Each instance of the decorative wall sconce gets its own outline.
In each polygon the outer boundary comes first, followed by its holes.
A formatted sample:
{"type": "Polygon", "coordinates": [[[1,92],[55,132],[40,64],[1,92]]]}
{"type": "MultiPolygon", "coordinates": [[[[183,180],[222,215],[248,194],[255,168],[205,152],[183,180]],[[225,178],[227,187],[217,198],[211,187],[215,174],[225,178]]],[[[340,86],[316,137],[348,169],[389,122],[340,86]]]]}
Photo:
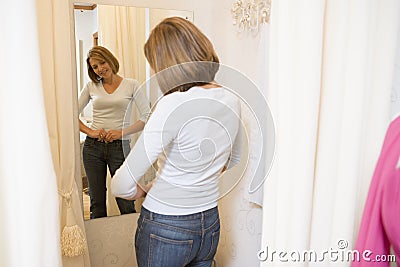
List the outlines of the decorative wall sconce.
{"type": "Polygon", "coordinates": [[[269,22],[271,6],[271,0],[236,0],[233,5],[231,11],[233,19],[233,24],[238,27],[238,32],[242,32],[246,30],[246,29],[251,31],[257,33],[262,24],[269,22]]]}

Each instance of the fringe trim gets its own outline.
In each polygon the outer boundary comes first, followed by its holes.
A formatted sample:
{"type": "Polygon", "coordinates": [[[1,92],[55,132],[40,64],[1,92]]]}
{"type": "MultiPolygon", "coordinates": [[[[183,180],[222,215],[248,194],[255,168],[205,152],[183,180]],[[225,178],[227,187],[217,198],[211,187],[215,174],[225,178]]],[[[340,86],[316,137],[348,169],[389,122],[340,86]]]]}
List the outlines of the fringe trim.
{"type": "Polygon", "coordinates": [[[72,226],[68,226],[64,227],[64,228],[61,235],[61,246],[62,254],[63,256],[72,257],[78,256],[86,254],[86,240],[82,231],[77,224],[72,226]]]}
{"type": "Polygon", "coordinates": [[[59,191],[59,193],[63,196],[66,201],[67,205],[67,218],[66,225],[62,231],[60,241],[62,254],[63,256],[72,257],[78,256],[86,254],[87,250],[86,239],[84,234],[82,230],[76,223],[74,213],[71,205],[72,197],[71,199],[72,191],[68,193],[64,193],[59,191]]]}

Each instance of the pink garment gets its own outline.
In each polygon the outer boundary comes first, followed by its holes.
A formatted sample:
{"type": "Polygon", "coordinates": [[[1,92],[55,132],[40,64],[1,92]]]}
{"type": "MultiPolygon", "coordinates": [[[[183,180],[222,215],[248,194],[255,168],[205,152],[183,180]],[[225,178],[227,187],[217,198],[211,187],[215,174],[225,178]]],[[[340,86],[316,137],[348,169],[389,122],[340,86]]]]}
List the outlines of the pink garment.
{"type": "Polygon", "coordinates": [[[400,168],[397,168],[400,154],[400,115],[389,125],[379,159],[371,182],[367,199],[365,206],[361,224],[355,249],[360,252],[360,261],[354,261],[351,267],[368,266],[390,266],[390,262],[386,261],[379,261],[384,258],[380,255],[386,256],[390,254],[390,246],[392,246],[398,263],[400,260],[400,168]],[[363,258],[363,251],[369,250],[372,252],[367,258],[363,258]]]}

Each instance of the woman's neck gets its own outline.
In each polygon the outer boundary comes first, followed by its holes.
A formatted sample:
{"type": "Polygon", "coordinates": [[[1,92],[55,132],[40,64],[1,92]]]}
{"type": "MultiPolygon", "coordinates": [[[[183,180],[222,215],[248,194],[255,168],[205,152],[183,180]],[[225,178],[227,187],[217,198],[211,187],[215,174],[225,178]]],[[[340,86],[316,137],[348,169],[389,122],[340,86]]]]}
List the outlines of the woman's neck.
{"type": "Polygon", "coordinates": [[[218,84],[217,84],[214,80],[204,85],[198,87],[200,87],[204,89],[217,88],[222,86],[218,84]]]}
{"type": "Polygon", "coordinates": [[[111,85],[115,84],[119,84],[119,83],[122,79],[122,77],[117,74],[113,74],[109,77],[111,78],[103,78],[102,83],[104,84],[111,85]]]}

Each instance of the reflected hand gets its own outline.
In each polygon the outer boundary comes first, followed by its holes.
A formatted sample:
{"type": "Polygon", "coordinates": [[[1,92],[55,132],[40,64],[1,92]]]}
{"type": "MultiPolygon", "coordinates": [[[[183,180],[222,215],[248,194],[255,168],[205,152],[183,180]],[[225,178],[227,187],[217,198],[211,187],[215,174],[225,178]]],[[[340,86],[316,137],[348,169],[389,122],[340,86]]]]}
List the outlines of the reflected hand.
{"type": "Polygon", "coordinates": [[[122,130],[112,130],[108,131],[104,138],[107,142],[113,142],[111,141],[122,139],[122,130]]]}
{"type": "Polygon", "coordinates": [[[97,138],[99,142],[100,141],[103,141],[105,138],[107,134],[107,132],[103,129],[99,129],[101,130],[91,130],[88,134],[89,137],[93,138],[97,138]]]}

